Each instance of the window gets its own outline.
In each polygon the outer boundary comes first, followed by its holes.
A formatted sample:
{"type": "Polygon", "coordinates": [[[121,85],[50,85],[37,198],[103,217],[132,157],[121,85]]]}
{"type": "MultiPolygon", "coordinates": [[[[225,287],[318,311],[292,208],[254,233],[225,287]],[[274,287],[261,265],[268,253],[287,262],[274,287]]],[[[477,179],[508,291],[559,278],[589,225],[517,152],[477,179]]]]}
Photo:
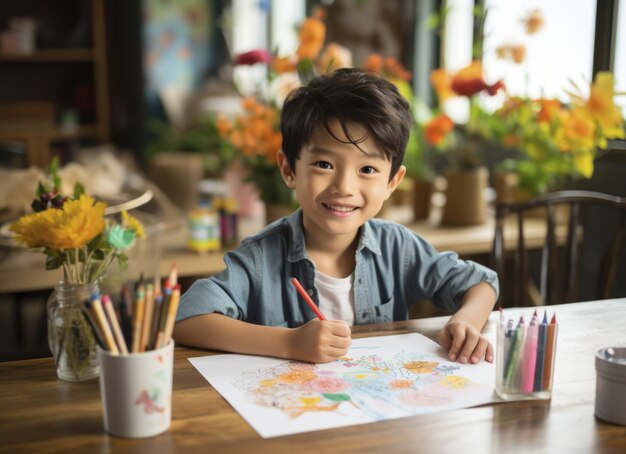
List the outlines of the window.
{"type": "MultiPolygon", "coordinates": [[[[617,34],[615,42],[616,46],[614,68],[614,73],[616,80],[615,88],[618,93],[626,93],[626,4],[623,2],[618,8],[617,30],[617,34]]],[[[626,117],[626,94],[620,96],[616,96],[616,103],[620,106],[625,117],[626,117]]]]}
{"type": "Polygon", "coordinates": [[[486,0],[487,15],[485,23],[485,34],[483,50],[483,62],[487,80],[491,82],[502,79],[511,95],[535,97],[554,97],[567,100],[566,90],[572,90],[571,79],[581,87],[588,86],[592,79],[594,37],[596,9],[596,0],[530,0],[522,2],[512,2],[508,0],[486,0]],[[523,45],[525,50],[525,59],[519,64],[496,57],[496,48],[503,45],[523,45]],[[539,10],[544,21],[543,27],[535,34],[527,34],[522,20],[534,9],[539,10]]]}

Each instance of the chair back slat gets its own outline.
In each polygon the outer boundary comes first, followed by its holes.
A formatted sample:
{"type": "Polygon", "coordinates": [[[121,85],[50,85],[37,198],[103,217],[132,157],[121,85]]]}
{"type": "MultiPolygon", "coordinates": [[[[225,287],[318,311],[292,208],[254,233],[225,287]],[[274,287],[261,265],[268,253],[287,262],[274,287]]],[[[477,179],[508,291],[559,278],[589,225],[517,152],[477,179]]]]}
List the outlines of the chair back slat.
{"type": "Polygon", "coordinates": [[[580,242],[587,239],[582,224],[590,206],[609,207],[621,213],[622,223],[609,248],[602,258],[602,266],[600,290],[602,298],[608,298],[616,278],[617,269],[626,245],[626,198],[597,192],[576,190],[553,192],[524,202],[500,203],[496,205],[496,217],[492,257],[493,264],[498,274],[501,288],[499,302],[500,306],[519,306],[526,305],[528,294],[536,293],[531,284],[531,274],[529,258],[524,235],[524,220],[530,210],[536,211],[545,210],[546,235],[540,258],[539,283],[539,293],[534,304],[557,304],[576,300],[580,280],[578,273],[580,265],[586,263],[581,256],[580,242]],[[513,251],[506,251],[505,225],[507,217],[513,213],[516,217],[517,233],[518,237],[513,251]],[[570,211],[566,226],[561,224],[557,215],[557,208],[563,206],[570,211]],[[560,232],[567,227],[565,240],[560,232]],[[511,297],[509,301],[504,301],[504,297],[511,297]]]}

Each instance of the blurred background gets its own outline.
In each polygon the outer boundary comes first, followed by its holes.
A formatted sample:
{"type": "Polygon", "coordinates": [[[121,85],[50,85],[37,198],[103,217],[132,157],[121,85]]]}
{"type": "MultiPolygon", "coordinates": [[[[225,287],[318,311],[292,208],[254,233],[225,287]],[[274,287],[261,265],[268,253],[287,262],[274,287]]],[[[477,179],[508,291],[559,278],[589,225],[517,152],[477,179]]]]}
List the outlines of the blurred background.
{"type": "MultiPolygon", "coordinates": [[[[626,197],[626,142],[623,137],[626,102],[626,6],[619,0],[287,0],[6,0],[0,3],[0,312],[0,360],[50,355],[46,344],[45,303],[59,275],[45,269],[43,256],[15,244],[8,228],[29,210],[38,185],[56,156],[64,185],[82,184],[87,192],[111,206],[129,210],[146,225],[148,241],[130,251],[129,269],[118,279],[132,281],[142,273],[159,279],[177,262],[183,287],[222,268],[221,254],[244,237],[297,206],[276,172],[275,155],[281,144],[277,124],[285,94],[314,76],[341,67],[359,67],[389,78],[411,103],[415,122],[405,161],[409,176],[381,215],[409,225],[427,238],[467,236],[464,228],[485,229],[489,245],[493,234],[493,207],[499,201],[519,200],[561,189],[586,189],[626,197]],[[459,172],[476,174],[478,201],[453,201],[453,177],[459,172]],[[427,205],[417,206],[421,195],[427,205]]],[[[599,249],[616,228],[617,220],[600,216],[585,228],[598,240],[590,249],[599,249]]],[[[490,246],[479,250],[453,239],[440,247],[460,249],[461,255],[489,265],[490,246]]],[[[626,274],[622,265],[613,295],[626,296],[626,274]]],[[[590,279],[582,284],[580,300],[589,299],[595,290],[590,279]]]]}

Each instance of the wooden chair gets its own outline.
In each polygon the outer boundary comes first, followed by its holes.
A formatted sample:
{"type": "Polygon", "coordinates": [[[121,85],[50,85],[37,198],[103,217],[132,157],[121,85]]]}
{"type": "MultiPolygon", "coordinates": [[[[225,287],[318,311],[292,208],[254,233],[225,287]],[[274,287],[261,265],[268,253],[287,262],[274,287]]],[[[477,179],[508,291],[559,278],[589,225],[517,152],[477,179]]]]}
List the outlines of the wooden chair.
{"type": "MultiPolygon", "coordinates": [[[[524,202],[500,203],[496,206],[496,219],[493,249],[493,265],[499,276],[501,291],[498,306],[517,306],[554,304],[578,301],[579,284],[584,277],[586,287],[597,285],[597,299],[610,298],[626,243],[626,198],[596,192],[572,190],[549,193],[524,202]],[[524,219],[532,212],[536,216],[538,212],[546,220],[546,239],[540,254],[539,264],[535,267],[529,266],[529,252],[524,240],[524,219]],[[507,254],[505,250],[505,219],[511,215],[516,215],[517,241],[513,243],[513,254],[507,254]],[[600,274],[596,282],[590,282],[590,267],[600,274]],[[558,210],[566,211],[565,220],[559,223],[557,217],[558,210]],[[557,242],[556,229],[567,229],[557,242]],[[594,219],[600,232],[593,233],[592,223],[594,219]],[[581,276],[581,264],[586,264],[587,270],[581,276]],[[595,265],[589,262],[591,254],[596,256],[595,265]],[[601,251],[597,244],[604,243],[609,245],[601,251]],[[508,267],[507,256],[512,257],[512,267],[508,267]],[[539,281],[539,288],[534,283],[531,274],[539,281]]],[[[621,282],[625,278],[622,271],[621,282]]]]}

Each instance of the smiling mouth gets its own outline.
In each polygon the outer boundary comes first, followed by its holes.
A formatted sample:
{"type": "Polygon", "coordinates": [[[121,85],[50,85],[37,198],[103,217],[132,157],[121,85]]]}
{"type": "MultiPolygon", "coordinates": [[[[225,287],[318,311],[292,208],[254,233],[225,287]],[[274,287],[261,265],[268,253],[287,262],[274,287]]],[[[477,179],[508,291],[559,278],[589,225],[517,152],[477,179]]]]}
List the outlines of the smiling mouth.
{"type": "Polygon", "coordinates": [[[338,212],[341,213],[349,213],[354,211],[358,209],[358,207],[352,206],[337,205],[324,203],[322,205],[328,209],[332,211],[338,212]]]}

